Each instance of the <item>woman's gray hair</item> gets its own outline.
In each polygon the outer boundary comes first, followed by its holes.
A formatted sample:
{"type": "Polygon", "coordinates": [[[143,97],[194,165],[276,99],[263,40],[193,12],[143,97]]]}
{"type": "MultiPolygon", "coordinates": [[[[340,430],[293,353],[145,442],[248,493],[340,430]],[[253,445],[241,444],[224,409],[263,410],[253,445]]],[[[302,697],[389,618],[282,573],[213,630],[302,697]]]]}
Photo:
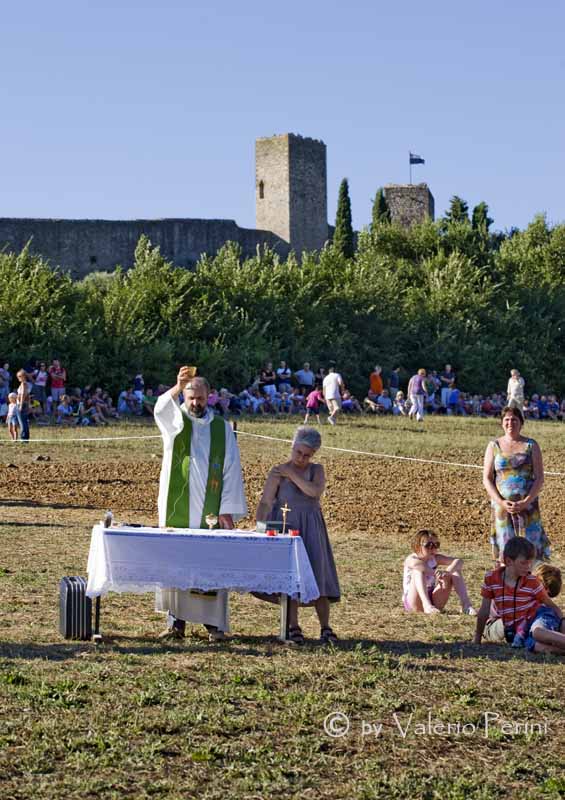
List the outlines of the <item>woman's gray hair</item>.
{"type": "Polygon", "coordinates": [[[318,430],[314,428],[306,426],[299,426],[296,431],[293,438],[292,445],[305,445],[313,450],[317,450],[321,447],[322,437],[318,430]]]}

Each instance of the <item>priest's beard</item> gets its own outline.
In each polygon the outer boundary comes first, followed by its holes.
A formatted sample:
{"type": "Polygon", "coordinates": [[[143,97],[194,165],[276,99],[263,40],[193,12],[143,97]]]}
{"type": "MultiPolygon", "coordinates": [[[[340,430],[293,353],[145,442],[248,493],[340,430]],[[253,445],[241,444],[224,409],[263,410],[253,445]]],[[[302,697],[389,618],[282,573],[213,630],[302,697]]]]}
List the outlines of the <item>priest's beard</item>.
{"type": "Polygon", "coordinates": [[[207,409],[205,405],[196,404],[191,406],[189,410],[189,414],[197,418],[202,418],[205,414],[207,409]]]}

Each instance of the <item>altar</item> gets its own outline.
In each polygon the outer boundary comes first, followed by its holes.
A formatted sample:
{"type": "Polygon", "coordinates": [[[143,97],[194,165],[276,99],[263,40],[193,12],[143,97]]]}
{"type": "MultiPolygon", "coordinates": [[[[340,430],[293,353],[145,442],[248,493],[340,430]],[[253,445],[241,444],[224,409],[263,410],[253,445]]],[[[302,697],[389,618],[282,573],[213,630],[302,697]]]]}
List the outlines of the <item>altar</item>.
{"type": "Polygon", "coordinates": [[[281,622],[280,639],[287,640],[288,597],[308,604],[319,597],[319,591],[301,536],[279,535],[274,536],[254,531],[232,530],[165,529],[125,525],[108,527],[100,524],[93,527],[88,562],[87,596],[91,598],[101,597],[109,592],[130,593],[148,593],[170,588],[206,591],[221,589],[243,593],[256,592],[281,595],[281,622]]]}

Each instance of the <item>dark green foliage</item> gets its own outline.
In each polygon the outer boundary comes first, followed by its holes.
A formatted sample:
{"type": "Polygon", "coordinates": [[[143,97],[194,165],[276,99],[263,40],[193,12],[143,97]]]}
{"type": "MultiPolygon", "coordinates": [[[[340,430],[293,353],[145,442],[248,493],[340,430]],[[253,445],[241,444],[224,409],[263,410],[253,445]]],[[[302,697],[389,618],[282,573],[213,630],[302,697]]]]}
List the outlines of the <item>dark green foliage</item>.
{"type": "Polygon", "coordinates": [[[348,182],[345,177],[340,184],[336,217],[335,231],[333,238],[333,246],[336,252],[346,258],[353,258],[354,254],[354,237],[352,223],[351,202],[350,202],[348,182]]]}
{"type": "Polygon", "coordinates": [[[485,236],[477,222],[479,215],[488,229],[488,209],[474,213],[475,228],[469,219],[421,223],[407,230],[393,224],[378,224],[375,230],[359,233],[357,253],[351,259],[334,245],[317,254],[305,254],[301,265],[293,257],[284,262],[268,248],[243,262],[238,247],[229,243],[213,258],[205,256],[192,272],[169,264],[144,236],[139,241],[133,270],[94,274],[76,283],[24,249],[19,255],[0,252],[0,332],[3,344],[1,356],[16,368],[29,358],[59,356],[69,371],[71,384],[101,383],[116,392],[143,369],[147,383],[172,382],[180,363],[196,363],[214,384],[239,389],[251,382],[264,360],[285,358],[295,369],[306,358],[318,366],[335,359],[352,389],[362,395],[366,390],[367,376],[377,356],[386,372],[398,362],[404,367],[404,381],[416,366],[435,368],[447,362],[454,364],[463,390],[482,392],[505,388],[509,368],[518,367],[526,379],[528,392],[553,390],[565,395],[565,377],[561,368],[565,338],[565,225],[551,227],[539,216],[523,231],[485,236]]]}
{"type": "Polygon", "coordinates": [[[486,235],[494,220],[488,216],[489,209],[487,204],[483,201],[474,207],[472,214],[472,227],[482,234],[486,235]]]}
{"type": "Polygon", "coordinates": [[[453,196],[450,202],[449,210],[447,211],[444,219],[447,224],[454,223],[469,223],[468,208],[468,204],[461,198],[457,196],[453,196]]]}
{"type": "Polygon", "coordinates": [[[371,229],[374,233],[379,225],[391,223],[391,214],[390,209],[386,200],[385,194],[383,188],[378,188],[373,204],[372,211],[372,222],[371,229]]]}

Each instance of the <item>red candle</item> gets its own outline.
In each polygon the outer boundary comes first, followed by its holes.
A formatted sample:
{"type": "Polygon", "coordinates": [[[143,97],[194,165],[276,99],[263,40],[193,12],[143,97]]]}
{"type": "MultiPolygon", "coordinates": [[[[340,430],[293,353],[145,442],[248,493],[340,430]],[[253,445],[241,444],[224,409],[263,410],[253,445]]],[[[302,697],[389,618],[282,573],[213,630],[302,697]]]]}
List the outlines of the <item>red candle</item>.
{"type": "Polygon", "coordinates": [[[276,531],[273,529],[269,529],[266,531],[266,535],[269,536],[274,536],[276,535],[276,531]]]}
{"type": "Polygon", "coordinates": [[[300,536],[300,531],[297,529],[290,529],[289,531],[289,535],[292,536],[300,536]]]}

